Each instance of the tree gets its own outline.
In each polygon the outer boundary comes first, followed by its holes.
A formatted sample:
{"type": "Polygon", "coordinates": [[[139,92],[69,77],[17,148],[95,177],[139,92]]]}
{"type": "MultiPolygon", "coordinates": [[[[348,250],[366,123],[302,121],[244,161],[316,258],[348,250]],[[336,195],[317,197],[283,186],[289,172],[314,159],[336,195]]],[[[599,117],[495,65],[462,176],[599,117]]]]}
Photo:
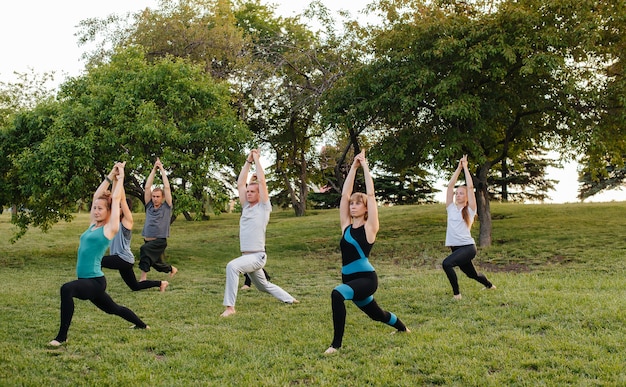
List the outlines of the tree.
{"type": "Polygon", "coordinates": [[[317,19],[322,27],[316,34],[306,27],[298,18],[276,19],[274,23],[261,22],[248,18],[246,33],[250,38],[255,51],[263,54],[255,58],[255,65],[248,68],[251,72],[246,78],[254,81],[241,84],[249,87],[244,88],[241,94],[248,97],[243,100],[244,115],[251,129],[275,154],[273,189],[282,193],[281,197],[286,198],[298,217],[305,214],[311,184],[317,183],[316,159],[318,155],[316,148],[334,127],[321,122],[321,112],[326,100],[326,94],[355,62],[355,58],[349,46],[351,40],[347,33],[339,37],[334,31],[335,23],[328,10],[320,2],[314,2],[305,14],[312,19],[317,19]]]}
{"type": "Polygon", "coordinates": [[[376,189],[376,194],[381,204],[390,205],[416,204],[421,203],[434,203],[432,195],[436,192],[432,187],[432,182],[427,179],[421,172],[422,171],[408,170],[403,174],[378,174],[374,180],[376,189]]]}
{"type": "Polygon", "coordinates": [[[84,188],[96,186],[95,179],[90,177],[89,171],[92,158],[91,137],[81,138],[57,126],[59,119],[62,115],[62,105],[57,101],[45,101],[38,104],[34,109],[23,111],[17,114],[12,124],[5,133],[6,144],[12,144],[7,148],[9,164],[4,174],[9,184],[2,187],[2,191],[10,194],[9,203],[16,209],[11,221],[20,228],[12,240],[14,241],[26,232],[30,225],[37,226],[46,231],[55,223],[61,220],[70,221],[77,201],[88,196],[84,188]]]}
{"type": "Polygon", "coordinates": [[[166,58],[149,63],[139,50],[129,49],[115,53],[109,63],[91,67],[86,75],[71,79],[62,85],[55,103],[38,105],[35,109],[19,114],[9,133],[17,147],[12,150],[10,174],[17,177],[16,183],[21,193],[12,200],[20,206],[17,222],[23,233],[30,224],[45,229],[60,219],[70,220],[77,201],[87,197],[116,161],[127,161],[126,191],[143,202],[143,185],[156,157],[160,157],[169,170],[169,177],[175,202],[175,214],[185,213],[187,217],[206,217],[210,201],[215,212],[221,211],[229,200],[234,166],[240,164],[242,147],[249,139],[250,133],[230,105],[230,95],[227,85],[216,82],[200,67],[182,59],[166,58]]]}
{"type": "Polygon", "coordinates": [[[549,167],[558,167],[557,163],[553,160],[546,158],[546,151],[542,149],[531,149],[524,154],[516,157],[515,159],[505,158],[498,164],[494,166],[488,180],[489,188],[489,196],[491,200],[496,200],[507,202],[543,201],[549,198],[548,192],[554,189],[556,181],[551,179],[546,179],[546,169],[549,167]]]}
{"type": "Polygon", "coordinates": [[[435,2],[399,0],[377,2],[375,9],[387,16],[381,27],[370,29],[370,62],[350,75],[334,95],[333,108],[336,114],[348,115],[377,131],[380,147],[389,150],[387,163],[429,166],[439,169],[452,169],[463,154],[469,155],[477,197],[480,224],[479,245],[491,245],[491,216],[489,202],[489,177],[493,167],[507,158],[514,160],[545,144],[566,146],[569,139],[588,128],[603,89],[596,81],[615,52],[608,53],[600,46],[623,33],[623,29],[605,30],[614,9],[611,1],[509,1],[435,2]]]}
{"type": "MultiPolygon", "coordinates": [[[[12,203],[12,199],[19,188],[14,182],[13,177],[10,172],[11,158],[15,149],[26,147],[35,139],[25,138],[21,141],[17,140],[11,132],[12,121],[17,113],[33,108],[39,104],[51,99],[53,94],[50,84],[54,79],[54,73],[35,74],[32,70],[28,73],[16,73],[16,82],[0,82],[0,188],[0,213],[2,213],[5,206],[12,203]]],[[[14,206],[12,210],[15,216],[18,209],[14,206]]]]}
{"type": "MultiPolygon", "coordinates": [[[[579,177],[580,187],[578,198],[584,200],[607,189],[615,189],[623,186],[626,179],[626,166],[623,165],[623,161],[619,161],[614,158],[614,159],[622,164],[621,168],[614,164],[613,165],[606,155],[604,159],[605,163],[604,171],[600,173],[592,173],[592,171],[596,171],[601,168],[597,167],[591,169],[591,164],[598,166],[599,162],[595,159],[592,163],[590,158],[586,158],[587,163],[579,177]]],[[[622,160],[626,157],[626,156],[622,156],[622,160]]]]}
{"type": "MultiPolygon", "coordinates": [[[[271,7],[261,5],[258,0],[232,2],[225,0],[212,1],[186,0],[180,2],[162,1],[159,9],[144,11],[133,16],[133,25],[122,27],[116,24],[121,19],[113,17],[103,20],[89,20],[83,23],[82,41],[94,40],[100,34],[115,46],[140,45],[151,59],[169,55],[185,58],[203,65],[206,71],[219,79],[227,80],[236,98],[233,102],[240,115],[257,137],[254,146],[261,144],[273,153],[271,189],[283,192],[297,215],[303,215],[307,207],[306,202],[311,181],[309,177],[310,166],[315,156],[316,139],[323,135],[328,128],[319,125],[319,111],[324,102],[324,94],[345,71],[352,58],[333,31],[334,25],[329,12],[318,1],[309,12],[320,20],[327,34],[324,41],[297,18],[281,18],[274,15],[271,7]],[[112,32],[106,30],[110,26],[117,29],[112,32]]],[[[96,63],[103,60],[103,55],[94,55],[96,63]]]]}
{"type": "Polygon", "coordinates": [[[54,73],[50,73],[36,74],[32,69],[29,73],[14,73],[16,80],[12,82],[6,82],[0,81],[0,127],[6,127],[9,123],[12,116],[16,113],[20,111],[33,108],[39,103],[52,97],[53,93],[49,83],[54,82],[54,73]]]}
{"type": "Polygon", "coordinates": [[[623,31],[626,24],[626,1],[616,1],[602,5],[608,15],[605,19],[604,28],[597,32],[605,36],[605,43],[597,49],[606,51],[606,66],[596,82],[601,83],[604,88],[604,92],[597,102],[599,109],[593,117],[593,123],[574,140],[574,145],[583,156],[581,162],[582,168],[579,175],[581,186],[578,197],[583,200],[603,190],[623,187],[626,181],[626,69],[624,54],[626,50],[626,35],[623,31]]]}

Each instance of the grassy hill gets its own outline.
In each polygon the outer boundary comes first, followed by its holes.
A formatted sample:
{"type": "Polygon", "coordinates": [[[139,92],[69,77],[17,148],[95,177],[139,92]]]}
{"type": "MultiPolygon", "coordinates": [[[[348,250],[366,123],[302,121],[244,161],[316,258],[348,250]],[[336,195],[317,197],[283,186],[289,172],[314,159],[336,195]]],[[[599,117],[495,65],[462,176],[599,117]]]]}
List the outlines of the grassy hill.
{"type": "MultiPolygon", "coordinates": [[[[479,249],[475,263],[498,288],[494,291],[482,291],[481,285],[458,273],[463,300],[455,301],[440,264],[449,251],[443,246],[445,234],[445,210],[443,205],[381,207],[381,228],[370,258],[380,277],[380,287],[375,296],[381,306],[395,313],[413,330],[410,334],[391,335],[390,327],[370,320],[350,303],[344,345],[335,356],[322,355],[332,339],[330,292],[340,282],[339,223],[337,210],[311,211],[307,217],[297,218],[290,212],[274,211],[267,232],[268,269],[273,281],[302,301],[297,305],[284,305],[268,295],[255,290],[239,291],[236,316],[221,319],[225,264],[238,255],[238,214],[225,214],[204,222],[174,222],[166,258],[180,270],[165,293],[154,291],[130,292],[116,272],[107,269],[108,292],[118,303],[128,306],[153,328],[148,331],[129,330],[126,321],[99,311],[89,302],[78,300],[67,344],[59,349],[48,349],[45,344],[55,336],[59,322],[59,286],[74,278],[77,240],[88,224],[88,216],[80,213],[73,222],[57,224],[48,234],[33,230],[13,245],[8,242],[13,230],[6,212],[0,218],[0,385],[34,385],[234,386],[249,385],[278,386],[294,385],[363,386],[457,385],[462,386],[543,385],[626,386],[623,358],[626,348],[626,296],[624,278],[626,203],[607,203],[527,205],[492,203],[493,246],[479,249]]],[[[135,214],[133,249],[138,256],[144,214],[135,214]]],[[[149,279],[166,279],[167,275],[151,271],[149,279]]]]}

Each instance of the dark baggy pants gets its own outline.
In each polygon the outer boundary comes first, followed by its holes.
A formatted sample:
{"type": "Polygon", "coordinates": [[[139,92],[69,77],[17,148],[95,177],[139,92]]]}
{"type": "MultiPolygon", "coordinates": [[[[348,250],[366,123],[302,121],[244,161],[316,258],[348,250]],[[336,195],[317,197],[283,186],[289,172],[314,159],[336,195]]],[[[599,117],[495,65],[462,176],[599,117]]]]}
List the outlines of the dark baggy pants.
{"type": "Polygon", "coordinates": [[[168,273],[172,271],[172,266],[164,262],[165,253],[164,253],[167,246],[167,238],[159,238],[157,239],[148,241],[144,240],[145,243],[140,247],[140,257],[139,268],[144,272],[149,272],[152,267],[159,272],[168,273]]]}

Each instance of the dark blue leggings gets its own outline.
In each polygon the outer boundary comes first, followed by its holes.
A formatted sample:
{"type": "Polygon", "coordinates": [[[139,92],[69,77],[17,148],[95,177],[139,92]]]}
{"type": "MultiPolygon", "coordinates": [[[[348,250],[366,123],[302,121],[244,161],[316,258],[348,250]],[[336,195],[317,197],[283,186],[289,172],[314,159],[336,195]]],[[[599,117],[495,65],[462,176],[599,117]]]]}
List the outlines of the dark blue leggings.
{"type": "Polygon", "coordinates": [[[375,272],[365,272],[342,276],[343,284],[336,287],[331,294],[331,301],[333,316],[334,337],[331,346],[335,348],[341,348],[345,327],[346,313],[345,300],[351,300],[366,314],[373,320],[385,323],[395,328],[400,331],[406,331],[406,327],[396,315],[380,308],[372,296],[378,287],[378,279],[375,272]]]}
{"type": "Polygon", "coordinates": [[[492,283],[482,274],[477,272],[472,262],[477,252],[475,244],[451,247],[452,252],[448,257],[444,259],[442,265],[452,287],[454,296],[460,294],[457,276],[453,267],[458,266],[462,272],[466,274],[466,276],[479,282],[488,288],[492,288],[492,283]]]}
{"type": "Polygon", "coordinates": [[[100,309],[109,314],[117,315],[134,324],[139,328],[146,328],[146,324],[131,310],[123,306],[116,304],[106,292],[106,280],[104,276],[102,277],[83,279],[78,279],[64,284],[61,288],[61,319],[60,328],[55,340],[62,342],[67,341],[67,334],[70,326],[74,311],[74,303],[73,298],[77,298],[83,300],[89,300],[100,309]]]}

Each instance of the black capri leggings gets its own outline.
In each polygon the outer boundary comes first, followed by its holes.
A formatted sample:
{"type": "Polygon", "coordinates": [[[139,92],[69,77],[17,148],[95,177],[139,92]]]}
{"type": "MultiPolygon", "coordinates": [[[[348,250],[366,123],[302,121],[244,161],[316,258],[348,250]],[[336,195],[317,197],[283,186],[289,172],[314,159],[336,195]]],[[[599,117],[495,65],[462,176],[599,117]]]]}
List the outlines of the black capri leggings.
{"type": "Polygon", "coordinates": [[[134,265],[124,260],[117,255],[109,255],[103,257],[101,266],[104,268],[115,269],[119,271],[121,277],[130,289],[134,291],[137,291],[149,288],[160,287],[161,281],[146,280],[138,282],[133,267],[134,265]]]}
{"type": "Polygon", "coordinates": [[[477,272],[472,262],[476,255],[477,251],[475,244],[451,247],[452,252],[448,257],[443,260],[442,266],[448,278],[453,290],[453,294],[456,295],[460,294],[458,279],[454,269],[455,266],[458,266],[462,272],[466,274],[466,276],[479,282],[487,288],[491,288],[492,284],[484,275],[477,272]]]}

